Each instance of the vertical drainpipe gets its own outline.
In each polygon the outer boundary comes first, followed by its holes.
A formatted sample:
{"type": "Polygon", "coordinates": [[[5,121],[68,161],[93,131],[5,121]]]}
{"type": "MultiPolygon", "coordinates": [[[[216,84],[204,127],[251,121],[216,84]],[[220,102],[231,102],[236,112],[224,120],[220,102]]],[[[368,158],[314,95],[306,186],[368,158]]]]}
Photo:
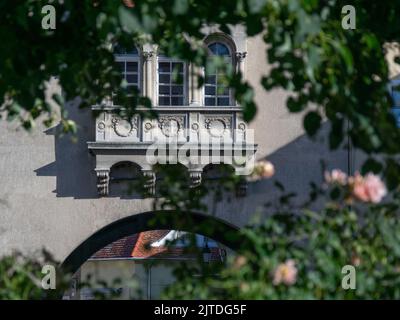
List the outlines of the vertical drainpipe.
{"type": "Polygon", "coordinates": [[[147,268],[147,299],[150,300],[151,300],[151,265],[148,265],[147,268]]]}
{"type": "Polygon", "coordinates": [[[348,142],[347,155],[347,172],[349,176],[353,174],[354,168],[354,156],[353,149],[351,141],[349,132],[350,128],[350,122],[351,121],[347,120],[347,138],[348,142]]]}

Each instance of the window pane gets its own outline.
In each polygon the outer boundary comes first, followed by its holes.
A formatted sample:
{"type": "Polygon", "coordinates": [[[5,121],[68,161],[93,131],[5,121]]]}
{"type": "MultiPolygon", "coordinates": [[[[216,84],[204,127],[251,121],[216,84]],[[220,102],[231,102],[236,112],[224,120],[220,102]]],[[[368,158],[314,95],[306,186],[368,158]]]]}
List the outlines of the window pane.
{"type": "Polygon", "coordinates": [[[159,97],[159,105],[170,105],[170,98],[168,97],[159,97]]]}
{"type": "Polygon", "coordinates": [[[210,62],[209,63],[208,62],[205,70],[206,76],[212,76],[216,74],[217,73],[217,69],[214,63],[210,62]]]}
{"type": "Polygon", "coordinates": [[[216,80],[216,76],[214,75],[210,75],[212,76],[207,76],[205,79],[205,83],[208,84],[215,84],[216,80]]]}
{"type": "Polygon", "coordinates": [[[158,69],[159,95],[159,105],[173,105],[178,106],[183,105],[184,101],[184,66],[183,62],[160,61],[158,65],[158,69]]]}
{"type": "Polygon", "coordinates": [[[229,88],[225,87],[218,87],[217,92],[218,95],[229,95],[229,88]]]}
{"type": "Polygon", "coordinates": [[[128,85],[127,88],[127,92],[130,93],[137,92],[138,90],[138,89],[137,85],[128,85]]]}
{"type": "Polygon", "coordinates": [[[170,86],[165,86],[161,85],[160,87],[159,85],[159,94],[168,94],[169,96],[170,92],[170,86]]]}
{"type": "Polygon", "coordinates": [[[160,83],[164,83],[169,84],[170,82],[170,75],[168,74],[160,74],[159,77],[159,81],[160,83]]]}
{"type": "Polygon", "coordinates": [[[205,98],[205,104],[206,106],[210,106],[215,105],[215,98],[205,98]]]}
{"type": "Polygon", "coordinates": [[[171,105],[183,105],[183,97],[172,97],[171,100],[171,105]]]}
{"type": "Polygon", "coordinates": [[[125,71],[130,72],[137,72],[138,70],[138,63],[136,62],[127,62],[127,70],[125,71]]]}
{"type": "Polygon", "coordinates": [[[170,65],[170,63],[168,62],[159,62],[159,72],[171,72],[170,65]]]}
{"type": "Polygon", "coordinates": [[[183,75],[181,74],[173,74],[173,77],[171,82],[177,84],[183,84],[183,75]]]}
{"type": "Polygon", "coordinates": [[[183,73],[183,63],[177,62],[176,63],[172,63],[173,72],[182,73],[183,73]]]}
{"type": "Polygon", "coordinates": [[[216,87],[214,86],[205,86],[205,94],[208,95],[215,95],[216,93],[216,89],[215,91],[216,87]]]}
{"type": "Polygon", "coordinates": [[[217,81],[217,82],[219,85],[224,84],[226,85],[227,84],[227,80],[225,75],[223,74],[218,74],[217,81]]]}
{"type": "Polygon", "coordinates": [[[215,55],[223,56],[225,55],[229,55],[229,50],[227,46],[225,44],[217,42],[218,43],[212,43],[212,44],[208,46],[209,50],[215,55]]]}
{"type": "Polygon", "coordinates": [[[217,54],[221,56],[225,55],[229,55],[229,50],[227,46],[221,43],[217,43],[217,54]]]}
{"type": "Polygon", "coordinates": [[[177,95],[183,95],[183,86],[181,85],[175,85],[173,86],[172,87],[172,94],[177,95]]]}
{"type": "Polygon", "coordinates": [[[128,51],[128,54],[137,55],[138,55],[138,51],[136,47],[133,47],[132,49],[128,51]]]}
{"type": "Polygon", "coordinates": [[[227,106],[231,103],[229,103],[229,98],[217,98],[218,102],[218,104],[216,105],[221,106],[227,106]]]}
{"type": "Polygon", "coordinates": [[[126,77],[127,82],[130,83],[136,83],[139,81],[137,81],[138,79],[138,75],[136,74],[127,74],[126,77]]]}

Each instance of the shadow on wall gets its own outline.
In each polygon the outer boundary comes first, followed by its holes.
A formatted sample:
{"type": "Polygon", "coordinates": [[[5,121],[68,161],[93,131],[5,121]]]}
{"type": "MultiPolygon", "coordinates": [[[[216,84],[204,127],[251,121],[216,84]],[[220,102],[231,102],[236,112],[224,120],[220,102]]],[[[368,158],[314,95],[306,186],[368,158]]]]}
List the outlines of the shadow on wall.
{"type": "MultiPolygon", "coordinates": [[[[56,187],[55,192],[58,197],[72,197],[78,199],[87,199],[98,198],[96,175],[94,171],[95,165],[95,157],[88,152],[87,141],[94,141],[95,122],[90,109],[78,109],[75,102],[68,105],[69,117],[77,123],[78,127],[77,137],[75,143],[70,135],[60,135],[60,124],[44,132],[48,135],[53,135],[55,144],[55,161],[35,170],[36,176],[56,176],[56,187]]],[[[348,167],[348,153],[345,149],[330,153],[325,140],[328,132],[328,125],[326,122],[316,141],[312,141],[305,135],[300,136],[291,142],[264,158],[274,163],[276,173],[273,178],[249,184],[248,195],[261,196],[267,201],[277,195],[277,190],[273,182],[277,180],[282,183],[288,192],[296,192],[300,197],[308,195],[309,181],[320,183],[322,178],[321,171],[321,160],[325,161],[328,169],[337,168],[347,171],[348,167]]],[[[134,176],[135,167],[123,165],[112,169],[111,174],[110,193],[108,197],[119,197],[123,199],[137,199],[141,196],[132,193],[131,185],[120,178],[134,176]]]]}
{"type": "Polygon", "coordinates": [[[96,176],[94,172],[95,161],[94,157],[89,154],[87,146],[87,141],[93,141],[94,135],[94,120],[90,108],[82,109],[76,108],[78,100],[74,100],[66,106],[70,119],[75,121],[78,127],[77,135],[75,140],[71,135],[61,135],[61,125],[58,125],[45,131],[45,134],[54,136],[55,149],[55,161],[35,170],[36,176],[56,176],[56,187],[55,192],[58,197],[90,198],[97,198],[96,181],[96,176]]]}
{"type": "MultiPolygon", "coordinates": [[[[77,99],[66,105],[69,118],[77,124],[78,129],[76,137],[61,134],[61,125],[45,130],[45,134],[54,136],[55,149],[55,161],[35,170],[37,176],[56,176],[56,187],[55,192],[58,197],[72,197],[78,199],[92,199],[99,198],[97,190],[97,178],[94,170],[95,166],[95,156],[90,153],[87,146],[87,141],[95,141],[95,119],[90,108],[81,109],[77,107],[79,101],[77,99]]],[[[112,168],[111,174],[111,178],[116,180],[110,182],[110,192],[108,197],[119,197],[123,199],[137,199],[142,197],[132,191],[132,184],[128,181],[122,181],[118,178],[125,177],[129,177],[137,171],[134,165],[128,166],[122,164],[112,168]]]]}
{"type": "MultiPolygon", "coordinates": [[[[269,161],[274,164],[275,169],[275,173],[272,178],[249,183],[248,188],[248,194],[255,197],[260,196],[265,200],[264,203],[275,200],[282,194],[275,185],[275,182],[280,182],[285,188],[285,193],[295,193],[294,203],[301,203],[308,198],[311,189],[310,184],[312,182],[319,186],[323,181],[323,170],[329,170],[338,168],[346,172],[349,170],[349,151],[344,147],[334,151],[329,150],[328,143],[329,123],[325,123],[316,138],[312,140],[305,134],[300,136],[286,145],[285,145],[262,159],[269,161]]],[[[318,206],[318,202],[314,205],[318,206]]],[[[250,201],[249,205],[252,205],[250,201]]]]}

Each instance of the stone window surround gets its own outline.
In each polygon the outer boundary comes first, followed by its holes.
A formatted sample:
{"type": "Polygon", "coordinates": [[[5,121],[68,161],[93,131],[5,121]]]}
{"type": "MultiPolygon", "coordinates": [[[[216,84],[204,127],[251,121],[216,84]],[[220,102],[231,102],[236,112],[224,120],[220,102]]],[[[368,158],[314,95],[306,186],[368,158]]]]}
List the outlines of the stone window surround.
{"type": "MultiPolygon", "coordinates": [[[[159,59],[170,59],[165,56],[159,56],[158,51],[158,46],[151,44],[146,44],[138,48],[139,54],[138,60],[139,64],[138,73],[139,71],[139,88],[142,94],[150,99],[153,105],[158,107],[158,63],[159,59]]],[[[233,65],[236,71],[240,71],[245,78],[245,57],[247,56],[246,45],[246,37],[242,27],[232,27],[232,35],[230,36],[221,32],[215,27],[204,28],[203,32],[206,34],[203,40],[204,45],[207,46],[215,42],[221,42],[228,46],[231,53],[231,57],[233,65]]],[[[191,63],[184,63],[184,106],[204,106],[205,96],[205,89],[204,85],[198,89],[197,75],[205,75],[204,67],[198,67],[191,63]]],[[[238,106],[234,99],[234,94],[231,89],[231,106],[238,106]]],[[[171,59],[181,62],[181,59],[171,59]]]]}
{"type": "Polygon", "coordinates": [[[133,73],[137,73],[138,78],[137,81],[138,89],[140,93],[142,90],[142,84],[143,80],[142,75],[143,74],[142,70],[142,66],[140,54],[136,55],[132,55],[116,54],[115,57],[115,62],[119,63],[120,62],[124,62],[125,64],[128,62],[135,62],[138,64],[138,68],[136,72],[131,72],[133,73]]]}
{"type": "MultiPolygon", "coordinates": [[[[188,63],[184,61],[179,59],[171,58],[164,56],[159,55],[157,56],[157,60],[155,63],[156,73],[154,78],[156,79],[154,84],[150,83],[145,84],[151,87],[153,84],[153,92],[155,93],[155,97],[152,97],[156,100],[156,104],[153,104],[158,106],[159,92],[158,93],[160,81],[159,83],[159,77],[158,66],[159,62],[170,62],[174,63],[174,62],[183,64],[183,101],[184,101],[183,105],[188,105],[188,100],[189,102],[188,95],[188,63]]],[[[172,107],[176,107],[176,105],[168,105],[166,106],[172,107]]],[[[162,107],[164,106],[159,106],[162,107]]]]}
{"type": "MultiPolygon", "coordinates": [[[[234,47],[222,38],[217,36],[210,40],[212,41],[207,41],[206,44],[208,49],[209,55],[211,58],[214,54],[209,50],[209,46],[213,44],[217,44],[220,43],[226,46],[229,52],[229,55],[223,57],[226,64],[231,64],[233,68],[234,66],[234,54],[236,53],[234,47]]],[[[205,91],[205,86],[207,85],[206,80],[206,78],[204,84],[202,88],[203,92],[203,105],[207,105],[206,102],[206,98],[214,96],[216,100],[217,99],[218,99],[217,95],[217,91],[214,95],[207,95],[205,91]]],[[[222,97],[226,97],[230,100],[228,105],[232,105],[232,102],[235,101],[234,98],[234,93],[232,89],[228,87],[228,94],[227,94],[222,97]]],[[[217,72],[214,76],[216,77],[214,86],[217,90],[220,86],[218,83],[218,77],[217,72]]],[[[205,67],[203,67],[203,74],[204,78],[206,76],[205,71],[205,67]]],[[[219,105],[217,104],[216,104],[217,107],[219,105]]]]}

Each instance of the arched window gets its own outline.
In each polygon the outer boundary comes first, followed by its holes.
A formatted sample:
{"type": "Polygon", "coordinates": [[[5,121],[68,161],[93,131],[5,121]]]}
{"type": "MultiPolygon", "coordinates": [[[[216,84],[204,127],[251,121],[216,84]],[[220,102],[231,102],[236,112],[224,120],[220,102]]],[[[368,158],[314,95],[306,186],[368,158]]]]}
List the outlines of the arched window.
{"type": "Polygon", "coordinates": [[[167,57],[163,55],[159,55],[158,58],[157,72],[158,78],[158,106],[181,106],[186,104],[186,63],[180,60],[167,57]]]}
{"type": "MultiPolygon", "coordinates": [[[[225,76],[223,68],[206,68],[205,73],[204,102],[206,106],[226,106],[231,105],[231,89],[229,88],[224,80],[225,76]]],[[[228,46],[221,42],[213,42],[208,45],[209,55],[212,56],[218,56],[222,57],[226,64],[232,65],[232,55],[231,51],[228,46]]]]}
{"type": "Polygon", "coordinates": [[[122,74],[127,83],[127,87],[128,93],[130,89],[135,88],[140,92],[140,57],[138,49],[134,46],[132,50],[127,50],[118,45],[114,46],[114,53],[116,62],[121,71],[122,74]]]}

